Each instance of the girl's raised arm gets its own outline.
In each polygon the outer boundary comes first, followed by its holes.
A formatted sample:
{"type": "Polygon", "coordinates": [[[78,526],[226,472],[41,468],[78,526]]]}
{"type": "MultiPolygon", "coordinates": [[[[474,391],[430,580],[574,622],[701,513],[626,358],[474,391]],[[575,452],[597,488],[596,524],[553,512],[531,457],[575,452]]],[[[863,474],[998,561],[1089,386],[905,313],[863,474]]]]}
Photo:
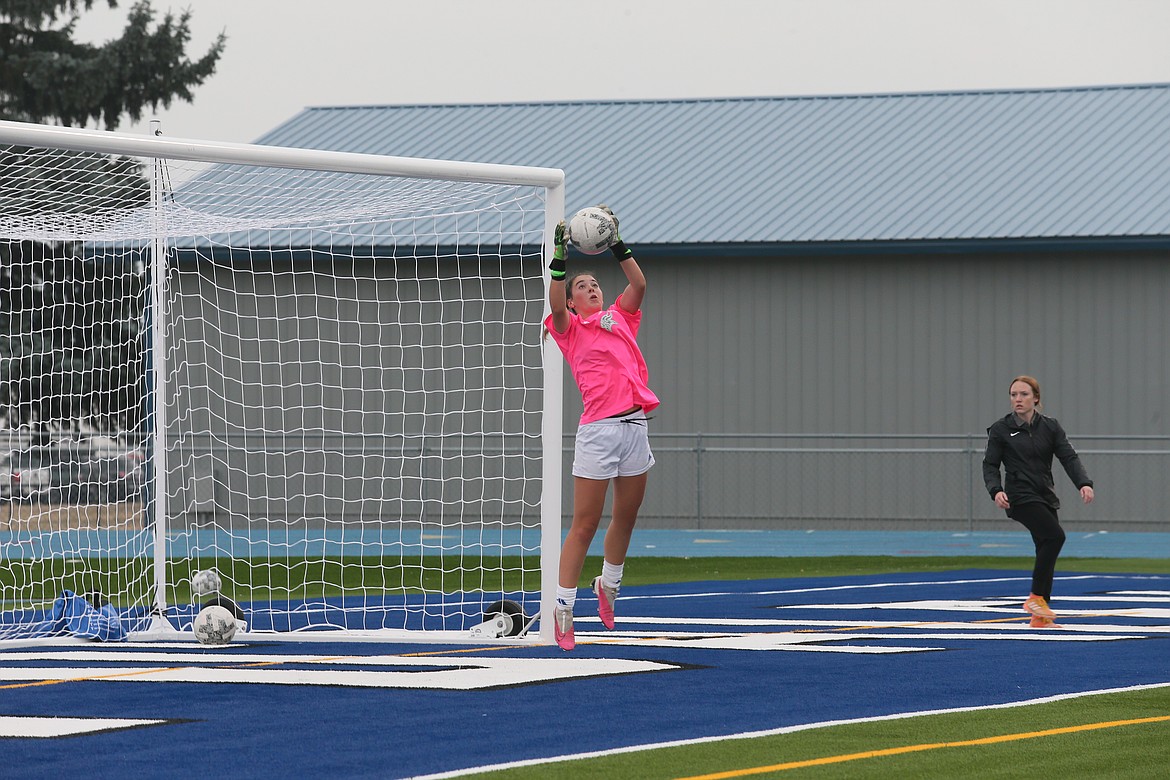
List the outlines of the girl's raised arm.
{"type": "Polygon", "coordinates": [[[554,250],[550,268],[549,300],[553,326],[558,333],[564,333],[569,326],[570,318],[567,306],[566,287],[566,269],[567,241],[565,223],[562,219],[556,227],[554,234],[554,250]]]}

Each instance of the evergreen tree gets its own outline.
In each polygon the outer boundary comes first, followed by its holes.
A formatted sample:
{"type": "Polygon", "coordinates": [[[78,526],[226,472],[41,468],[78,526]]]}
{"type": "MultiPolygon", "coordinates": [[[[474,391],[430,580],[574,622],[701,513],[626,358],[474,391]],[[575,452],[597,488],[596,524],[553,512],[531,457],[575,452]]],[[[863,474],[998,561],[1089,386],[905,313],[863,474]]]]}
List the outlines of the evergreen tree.
{"type": "MultiPolygon", "coordinates": [[[[190,39],[190,11],[183,11],[177,18],[169,11],[152,31],[155,13],[149,0],[141,0],[132,6],[122,36],[98,46],[72,40],[80,13],[93,7],[95,0],[10,0],[0,3],[0,119],[79,126],[96,123],[115,130],[124,117],[139,121],[146,107],[169,106],[175,97],[191,102],[193,89],[212,75],[227,40],[222,33],[204,56],[192,61],[184,51],[190,39]]],[[[117,8],[117,0],[106,0],[111,8],[117,8]]]]}
{"type": "MultiPolygon", "coordinates": [[[[0,428],[78,430],[82,422],[109,432],[141,431],[145,345],[141,328],[147,280],[144,257],[108,256],[73,242],[0,241],[0,428]]],[[[158,25],[149,0],[134,3],[121,37],[98,46],[72,40],[80,14],[93,8],[95,0],[0,0],[0,119],[74,126],[96,124],[113,131],[125,117],[138,122],[146,108],[168,107],[175,97],[191,102],[193,89],[212,75],[226,42],[222,33],[203,57],[188,59],[190,13],[166,14],[158,25]]],[[[95,154],[10,147],[0,149],[0,208],[8,215],[55,213],[85,214],[114,213],[149,201],[149,186],[138,160],[95,154]]],[[[114,9],[118,0],[105,0],[114,9]]]]}

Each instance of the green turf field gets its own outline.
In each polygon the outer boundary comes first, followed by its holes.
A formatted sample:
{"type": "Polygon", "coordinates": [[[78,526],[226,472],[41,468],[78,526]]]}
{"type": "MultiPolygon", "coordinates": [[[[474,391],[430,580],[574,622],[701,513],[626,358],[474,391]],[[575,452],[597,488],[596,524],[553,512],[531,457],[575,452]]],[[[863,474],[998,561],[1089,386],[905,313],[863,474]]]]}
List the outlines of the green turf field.
{"type": "MultiPolygon", "coordinates": [[[[496,593],[539,590],[540,575],[534,560],[504,559],[489,569],[460,569],[458,557],[440,563],[400,557],[377,559],[327,559],[313,561],[294,559],[206,559],[167,561],[168,603],[190,603],[189,577],[194,570],[214,566],[223,574],[226,594],[242,600],[309,598],[342,594],[456,591],[496,593]]],[[[1032,558],[972,557],[837,556],[833,557],[760,557],[630,558],[623,584],[628,587],[642,584],[895,573],[923,573],[972,569],[1031,570],[1032,558]]],[[[0,592],[16,593],[35,601],[50,601],[64,589],[79,593],[98,592],[109,595],[117,607],[141,600],[151,584],[148,562],[142,559],[80,558],[0,561],[0,592]]],[[[1170,574],[1170,559],[1061,558],[1058,572],[1170,574]]],[[[600,557],[587,558],[580,583],[584,588],[601,567],[600,557]]]]}
{"type": "MultiPolygon", "coordinates": [[[[884,778],[1170,778],[1170,687],[1086,697],[1045,704],[827,727],[762,738],[730,740],[508,770],[477,776],[497,778],[636,778],[640,779],[701,777],[884,778]]],[[[465,590],[536,589],[539,572],[510,570],[521,562],[505,560],[499,568],[473,574],[429,571],[416,559],[368,559],[357,561],[168,562],[170,581],[180,583],[168,593],[172,603],[191,599],[186,584],[192,569],[216,564],[236,587],[254,597],[407,589],[446,588],[456,583],[465,590]]],[[[970,569],[1031,570],[1032,558],[839,556],[787,558],[633,558],[627,563],[624,587],[661,583],[903,573],[930,573],[970,569]]],[[[141,579],[146,573],[114,558],[47,562],[4,561],[0,566],[0,589],[35,582],[46,583],[46,596],[58,587],[119,593],[128,579],[141,579]]],[[[1061,558],[1056,572],[1170,574],[1170,559],[1061,558]]],[[[587,559],[582,586],[600,569],[600,558],[587,559]]]]}
{"type": "Polygon", "coordinates": [[[862,780],[965,778],[1092,778],[1143,779],[1166,778],[1170,772],[1170,688],[1086,697],[1054,703],[835,726],[755,739],[737,739],[471,775],[477,777],[516,780],[591,778],[654,780],[661,778],[719,777],[847,778],[862,780]]]}
{"type": "MultiPolygon", "coordinates": [[[[826,557],[794,557],[788,558],[758,557],[630,558],[623,579],[623,586],[677,582],[831,576],[862,574],[923,573],[975,569],[1032,570],[1033,558],[980,556],[974,557],[830,556],[826,557]]],[[[1170,559],[1060,558],[1056,572],[1170,574],[1170,559]]],[[[587,585],[594,572],[600,570],[601,559],[590,557],[585,564],[582,585],[587,585]]]]}
{"type": "MultiPolygon", "coordinates": [[[[964,778],[1088,778],[1149,779],[1170,777],[1170,687],[1100,695],[1044,704],[827,727],[763,738],[730,740],[471,775],[507,780],[597,778],[652,780],[659,778],[846,778],[862,780],[964,778]]],[[[974,557],[845,557],[755,558],[632,559],[627,565],[623,586],[671,582],[784,578],[896,573],[928,573],[968,569],[1031,570],[1032,558],[974,557]]],[[[1117,559],[1061,558],[1056,572],[1170,574],[1170,561],[1163,559],[1117,559]]],[[[584,568],[588,573],[600,567],[600,559],[590,559],[584,568]]]]}

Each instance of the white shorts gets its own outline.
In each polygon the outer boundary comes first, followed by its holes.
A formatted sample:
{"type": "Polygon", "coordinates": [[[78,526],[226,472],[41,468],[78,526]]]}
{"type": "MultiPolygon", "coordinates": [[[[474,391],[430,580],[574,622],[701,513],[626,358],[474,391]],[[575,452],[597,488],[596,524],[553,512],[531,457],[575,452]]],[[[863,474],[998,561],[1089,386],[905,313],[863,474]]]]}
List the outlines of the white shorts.
{"type": "Polygon", "coordinates": [[[599,480],[606,480],[621,476],[636,476],[647,472],[655,463],[648,439],[648,426],[645,412],[638,410],[627,415],[607,418],[579,426],[576,437],[572,474],[577,477],[599,480]]]}

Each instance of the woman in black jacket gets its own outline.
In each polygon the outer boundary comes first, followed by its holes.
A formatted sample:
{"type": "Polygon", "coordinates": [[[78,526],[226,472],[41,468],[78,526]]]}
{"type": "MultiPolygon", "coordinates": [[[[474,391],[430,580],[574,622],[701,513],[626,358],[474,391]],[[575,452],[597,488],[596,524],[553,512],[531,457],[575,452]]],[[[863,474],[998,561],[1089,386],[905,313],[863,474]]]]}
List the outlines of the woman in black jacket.
{"type": "Polygon", "coordinates": [[[1029,376],[1020,376],[1012,380],[1009,389],[1012,412],[988,427],[988,441],[983,466],[985,485],[995,504],[1030,531],[1036,550],[1031,592],[1023,607],[1032,616],[1031,627],[1055,627],[1055,613],[1049,608],[1056,561],[1066,538],[1057,515],[1060,504],[1054,489],[1052,461],[1055,455],[1078,490],[1085,505],[1094,499],[1093,485],[1058,420],[1040,414],[1040,388],[1037,380],[1029,376]],[[1005,477],[1001,483],[1001,463],[1005,477]]]}

